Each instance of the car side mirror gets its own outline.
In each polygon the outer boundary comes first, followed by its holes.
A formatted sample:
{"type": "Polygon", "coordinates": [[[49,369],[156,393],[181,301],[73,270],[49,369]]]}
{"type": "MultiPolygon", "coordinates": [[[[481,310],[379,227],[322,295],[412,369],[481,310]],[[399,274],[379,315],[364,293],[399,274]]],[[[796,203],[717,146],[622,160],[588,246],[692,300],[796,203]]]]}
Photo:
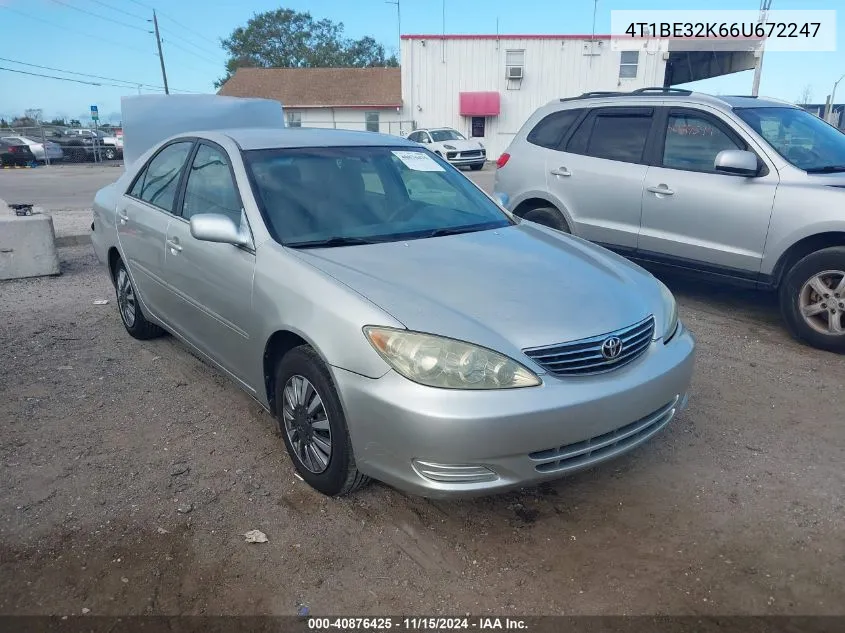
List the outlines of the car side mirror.
{"type": "Polygon", "coordinates": [[[229,217],[221,214],[206,213],[194,215],[190,219],[190,233],[197,240],[210,242],[231,244],[237,246],[251,246],[250,239],[229,217]]]}
{"type": "Polygon", "coordinates": [[[749,177],[757,176],[759,173],[759,168],[757,156],[753,152],[740,150],[722,150],[716,157],[714,163],[714,168],[717,172],[726,174],[749,177]]]}

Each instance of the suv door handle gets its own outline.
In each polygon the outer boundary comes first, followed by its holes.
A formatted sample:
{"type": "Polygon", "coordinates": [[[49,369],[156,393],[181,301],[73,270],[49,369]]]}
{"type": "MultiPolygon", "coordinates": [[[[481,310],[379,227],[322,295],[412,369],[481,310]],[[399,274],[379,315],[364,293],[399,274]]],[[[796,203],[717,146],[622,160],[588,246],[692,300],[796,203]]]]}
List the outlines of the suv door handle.
{"type": "Polygon", "coordinates": [[[666,195],[673,195],[675,192],[666,185],[665,184],[661,184],[658,186],[647,187],[647,191],[657,194],[666,195]]]}
{"type": "Polygon", "coordinates": [[[549,170],[552,175],[568,177],[571,176],[571,172],[565,167],[560,167],[560,168],[549,170]]]}
{"type": "Polygon", "coordinates": [[[182,248],[179,242],[178,238],[167,239],[166,243],[169,248],[174,255],[182,251],[182,248]]]}

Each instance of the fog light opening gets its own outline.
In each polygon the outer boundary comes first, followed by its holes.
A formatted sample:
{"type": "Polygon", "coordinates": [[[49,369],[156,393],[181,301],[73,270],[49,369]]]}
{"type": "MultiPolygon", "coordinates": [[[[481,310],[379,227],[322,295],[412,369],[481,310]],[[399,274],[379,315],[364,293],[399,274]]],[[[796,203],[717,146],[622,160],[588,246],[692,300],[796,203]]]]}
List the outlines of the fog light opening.
{"type": "Polygon", "coordinates": [[[444,483],[464,484],[494,481],[498,479],[498,475],[491,469],[482,465],[449,465],[415,459],[411,462],[415,471],[422,477],[429,480],[444,483]]]}

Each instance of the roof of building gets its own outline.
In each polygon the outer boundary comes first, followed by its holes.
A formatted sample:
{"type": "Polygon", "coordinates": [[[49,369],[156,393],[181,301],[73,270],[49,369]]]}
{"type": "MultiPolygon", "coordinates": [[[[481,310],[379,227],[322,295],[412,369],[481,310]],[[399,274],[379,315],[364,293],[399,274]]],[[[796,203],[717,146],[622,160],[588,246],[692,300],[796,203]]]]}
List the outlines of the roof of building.
{"type": "Polygon", "coordinates": [[[340,147],[366,146],[417,147],[415,144],[399,136],[361,131],[315,128],[237,128],[194,132],[193,135],[213,139],[217,134],[227,136],[233,140],[244,150],[285,148],[340,147]]]}
{"type": "Polygon", "coordinates": [[[381,108],[400,107],[402,103],[400,71],[398,67],[385,68],[240,68],[221,88],[217,94],[225,96],[266,98],[280,101],[284,107],[292,108],[327,107],[381,108]]]}

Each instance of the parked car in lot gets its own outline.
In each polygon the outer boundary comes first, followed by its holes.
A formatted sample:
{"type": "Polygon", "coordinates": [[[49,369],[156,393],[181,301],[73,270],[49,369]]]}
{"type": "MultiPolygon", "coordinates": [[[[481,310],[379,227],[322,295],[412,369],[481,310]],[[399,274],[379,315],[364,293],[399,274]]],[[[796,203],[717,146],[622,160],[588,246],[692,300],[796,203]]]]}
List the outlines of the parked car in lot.
{"type": "Polygon", "coordinates": [[[46,157],[51,161],[59,161],[63,159],[63,151],[59,145],[49,140],[43,143],[32,138],[23,136],[6,136],[1,138],[11,143],[19,145],[23,144],[28,146],[36,161],[41,162],[46,162],[46,157]]]}
{"type": "Polygon", "coordinates": [[[98,146],[102,156],[103,145],[101,140],[93,135],[87,135],[71,134],[58,130],[52,130],[50,140],[61,147],[64,155],[64,160],[68,162],[83,162],[96,160],[98,146]]]}
{"type": "Polygon", "coordinates": [[[459,132],[451,128],[418,129],[407,136],[409,140],[423,144],[437,155],[444,157],[452,164],[456,166],[468,166],[474,170],[482,169],[486,160],[486,150],[481,142],[473,140],[469,140],[459,132]]]}
{"type": "Polygon", "coordinates": [[[82,128],[76,128],[65,131],[68,136],[79,137],[93,139],[99,139],[101,146],[101,158],[108,160],[115,160],[123,157],[123,149],[124,145],[122,136],[116,136],[108,134],[101,130],[94,130],[82,128]]]}
{"type": "Polygon", "coordinates": [[[845,350],[845,134],[811,114],[786,102],[750,97],[714,97],[683,90],[656,88],[624,93],[592,93],[551,102],[532,115],[497,162],[494,190],[515,215],[599,243],[640,262],[757,288],[778,290],[783,319],[794,336],[817,347],[841,352],[845,350]]]}
{"type": "Polygon", "coordinates": [[[35,162],[35,157],[27,144],[0,138],[0,166],[25,166],[35,162]]]}
{"type": "Polygon", "coordinates": [[[428,497],[488,493],[551,479],[624,453],[652,437],[686,406],[693,365],[694,339],[680,322],[672,293],[645,270],[602,248],[542,226],[514,219],[445,160],[399,137],[336,130],[264,128],[185,133],[153,146],[116,182],[96,194],[92,241],[115,286],[119,313],[130,336],[146,340],[168,330],[222,370],[277,418],[292,462],[305,481],[328,496],[351,492],[371,477],[428,497]]]}

